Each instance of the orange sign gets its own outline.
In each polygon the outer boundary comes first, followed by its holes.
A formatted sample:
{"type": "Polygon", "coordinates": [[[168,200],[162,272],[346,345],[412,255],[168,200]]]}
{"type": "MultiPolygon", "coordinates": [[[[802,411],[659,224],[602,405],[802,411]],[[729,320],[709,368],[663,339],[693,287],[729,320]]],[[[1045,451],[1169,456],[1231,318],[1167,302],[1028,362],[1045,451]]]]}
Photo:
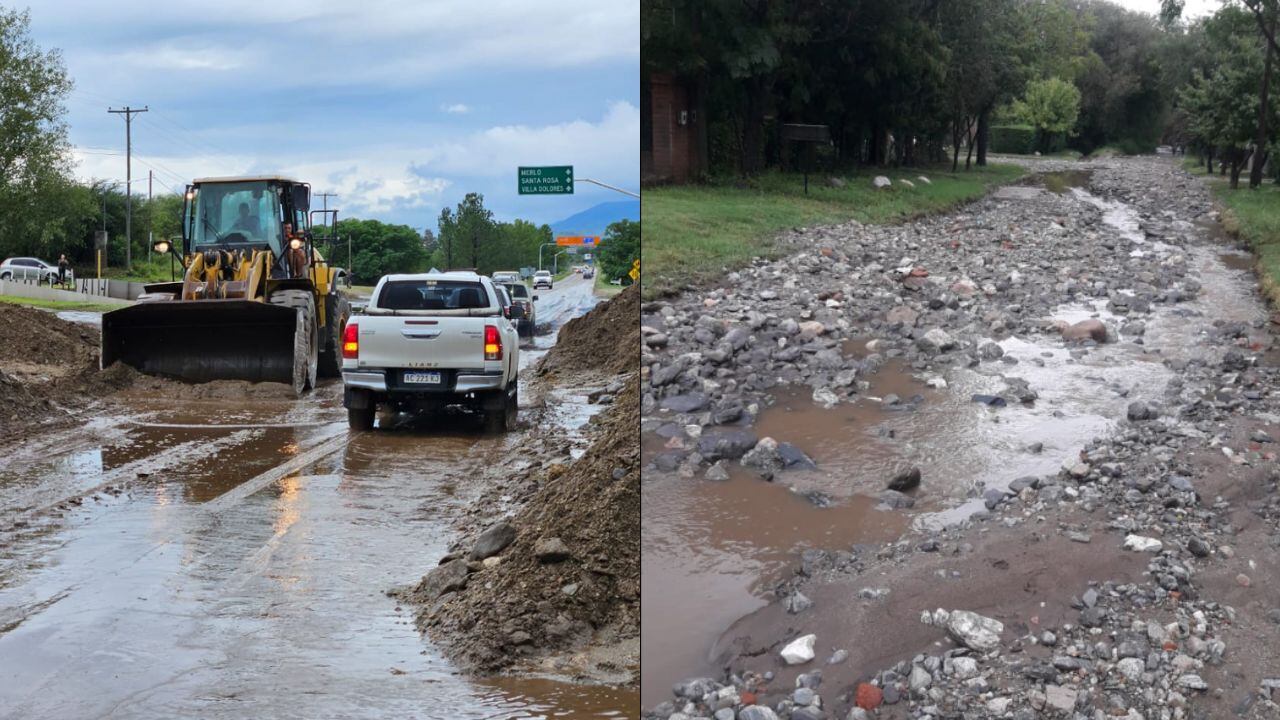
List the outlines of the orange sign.
{"type": "Polygon", "coordinates": [[[600,239],[599,236],[560,236],[555,239],[558,246],[591,246],[599,244],[600,239]]]}

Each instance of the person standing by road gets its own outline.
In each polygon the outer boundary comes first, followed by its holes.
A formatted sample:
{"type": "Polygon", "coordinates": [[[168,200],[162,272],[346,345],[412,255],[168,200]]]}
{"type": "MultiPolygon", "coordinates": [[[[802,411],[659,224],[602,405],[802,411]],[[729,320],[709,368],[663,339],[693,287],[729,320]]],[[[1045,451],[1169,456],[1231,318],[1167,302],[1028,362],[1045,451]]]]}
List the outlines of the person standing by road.
{"type": "Polygon", "coordinates": [[[67,257],[64,253],[60,255],[58,262],[58,283],[61,287],[66,285],[66,277],[70,264],[67,257]]]}

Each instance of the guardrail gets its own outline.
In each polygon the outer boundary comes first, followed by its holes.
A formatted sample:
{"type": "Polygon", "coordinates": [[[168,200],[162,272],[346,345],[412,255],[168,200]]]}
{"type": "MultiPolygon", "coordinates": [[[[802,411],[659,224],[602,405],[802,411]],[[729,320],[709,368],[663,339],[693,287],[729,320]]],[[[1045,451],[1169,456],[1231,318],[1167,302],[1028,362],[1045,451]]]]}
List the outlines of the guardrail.
{"type": "Polygon", "coordinates": [[[126,304],[136,299],[143,291],[144,284],[126,281],[102,279],[78,279],[74,281],[75,290],[66,290],[42,284],[33,279],[9,279],[0,281],[0,295],[6,295],[39,299],[83,302],[88,301],[102,301],[126,304]]]}

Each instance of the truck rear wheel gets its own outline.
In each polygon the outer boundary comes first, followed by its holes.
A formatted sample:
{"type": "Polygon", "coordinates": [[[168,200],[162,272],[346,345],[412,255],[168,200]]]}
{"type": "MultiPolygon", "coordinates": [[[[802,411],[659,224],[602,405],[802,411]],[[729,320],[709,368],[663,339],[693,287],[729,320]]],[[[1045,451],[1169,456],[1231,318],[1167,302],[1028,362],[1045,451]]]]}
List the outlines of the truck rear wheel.
{"type": "Polygon", "coordinates": [[[348,416],[349,428],[353,430],[364,431],[372,430],[376,411],[376,407],[371,404],[368,408],[347,408],[348,416]]]}
{"type": "Polygon", "coordinates": [[[494,403],[485,409],[485,428],[487,432],[494,434],[504,433],[514,429],[518,418],[518,386],[513,382],[510,389],[501,393],[494,403]]]}
{"type": "Polygon", "coordinates": [[[289,289],[275,292],[267,299],[272,305],[292,307],[298,310],[301,316],[294,340],[294,358],[293,383],[294,391],[299,395],[306,390],[315,387],[319,361],[314,294],[307,290],[289,289]]]}
{"type": "Polygon", "coordinates": [[[324,346],[320,352],[319,377],[340,377],[342,358],[341,353],[342,335],[350,314],[350,304],[340,292],[334,292],[324,298],[325,305],[326,323],[323,336],[324,346]]]}

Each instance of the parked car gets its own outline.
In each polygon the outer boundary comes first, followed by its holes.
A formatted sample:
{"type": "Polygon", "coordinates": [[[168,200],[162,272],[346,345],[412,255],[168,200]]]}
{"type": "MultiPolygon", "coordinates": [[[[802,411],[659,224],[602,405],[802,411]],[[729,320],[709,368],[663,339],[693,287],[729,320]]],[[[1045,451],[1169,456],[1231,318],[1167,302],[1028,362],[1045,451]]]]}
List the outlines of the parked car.
{"type": "Polygon", "coordinates": [[[520,282],[521,278],[519,271],[498,271],[491,274],[491,278],[495,284],[502,284],[520,282]]]}
{"type": "MultiPolygon", "coordinates": [[[[58,282],[58,268],[56,264],[51,264],[36,258],[23,257],[9,258],[0,263],[0,280],[11,280],[31,279],[52,284],[58,282]]],[[[66,277],[68,282],[74,282],[73,271],[68,267],[66,277]]]]}
{"type": "Polygon", "coordinates": [[[444,272],[385,276],[379,280],[363,313],[351,317],[343,332],[344,403],[352,429],[371,430],[379,406],[415,413],[438,413],[459,405],[484,416],[487,430],[501,432],[515,427],[518,403],[519,340],[515,326],[503,313],[503,291],[488,278],[469,272],[444,272]]]}
{"type": "Polygon", "coordinates": [[[540,270],[535,272],[533,278],[533,289],[537,289],[540,287],[545,287],[548,289],[553,289],[553,281],[550,271],[540,270]]]}
{"type": "Polygon", "coordinates": [[[515,305],[522,307],[522,311],[517,323],[518,334],[525,337],[532,337],[534,328],[536,324],[536,309],[534,303],[538,300],[538,296],[531,295],[527,286],[522,283],[517,282],[502,285],[507,291],[515,305]]]}

